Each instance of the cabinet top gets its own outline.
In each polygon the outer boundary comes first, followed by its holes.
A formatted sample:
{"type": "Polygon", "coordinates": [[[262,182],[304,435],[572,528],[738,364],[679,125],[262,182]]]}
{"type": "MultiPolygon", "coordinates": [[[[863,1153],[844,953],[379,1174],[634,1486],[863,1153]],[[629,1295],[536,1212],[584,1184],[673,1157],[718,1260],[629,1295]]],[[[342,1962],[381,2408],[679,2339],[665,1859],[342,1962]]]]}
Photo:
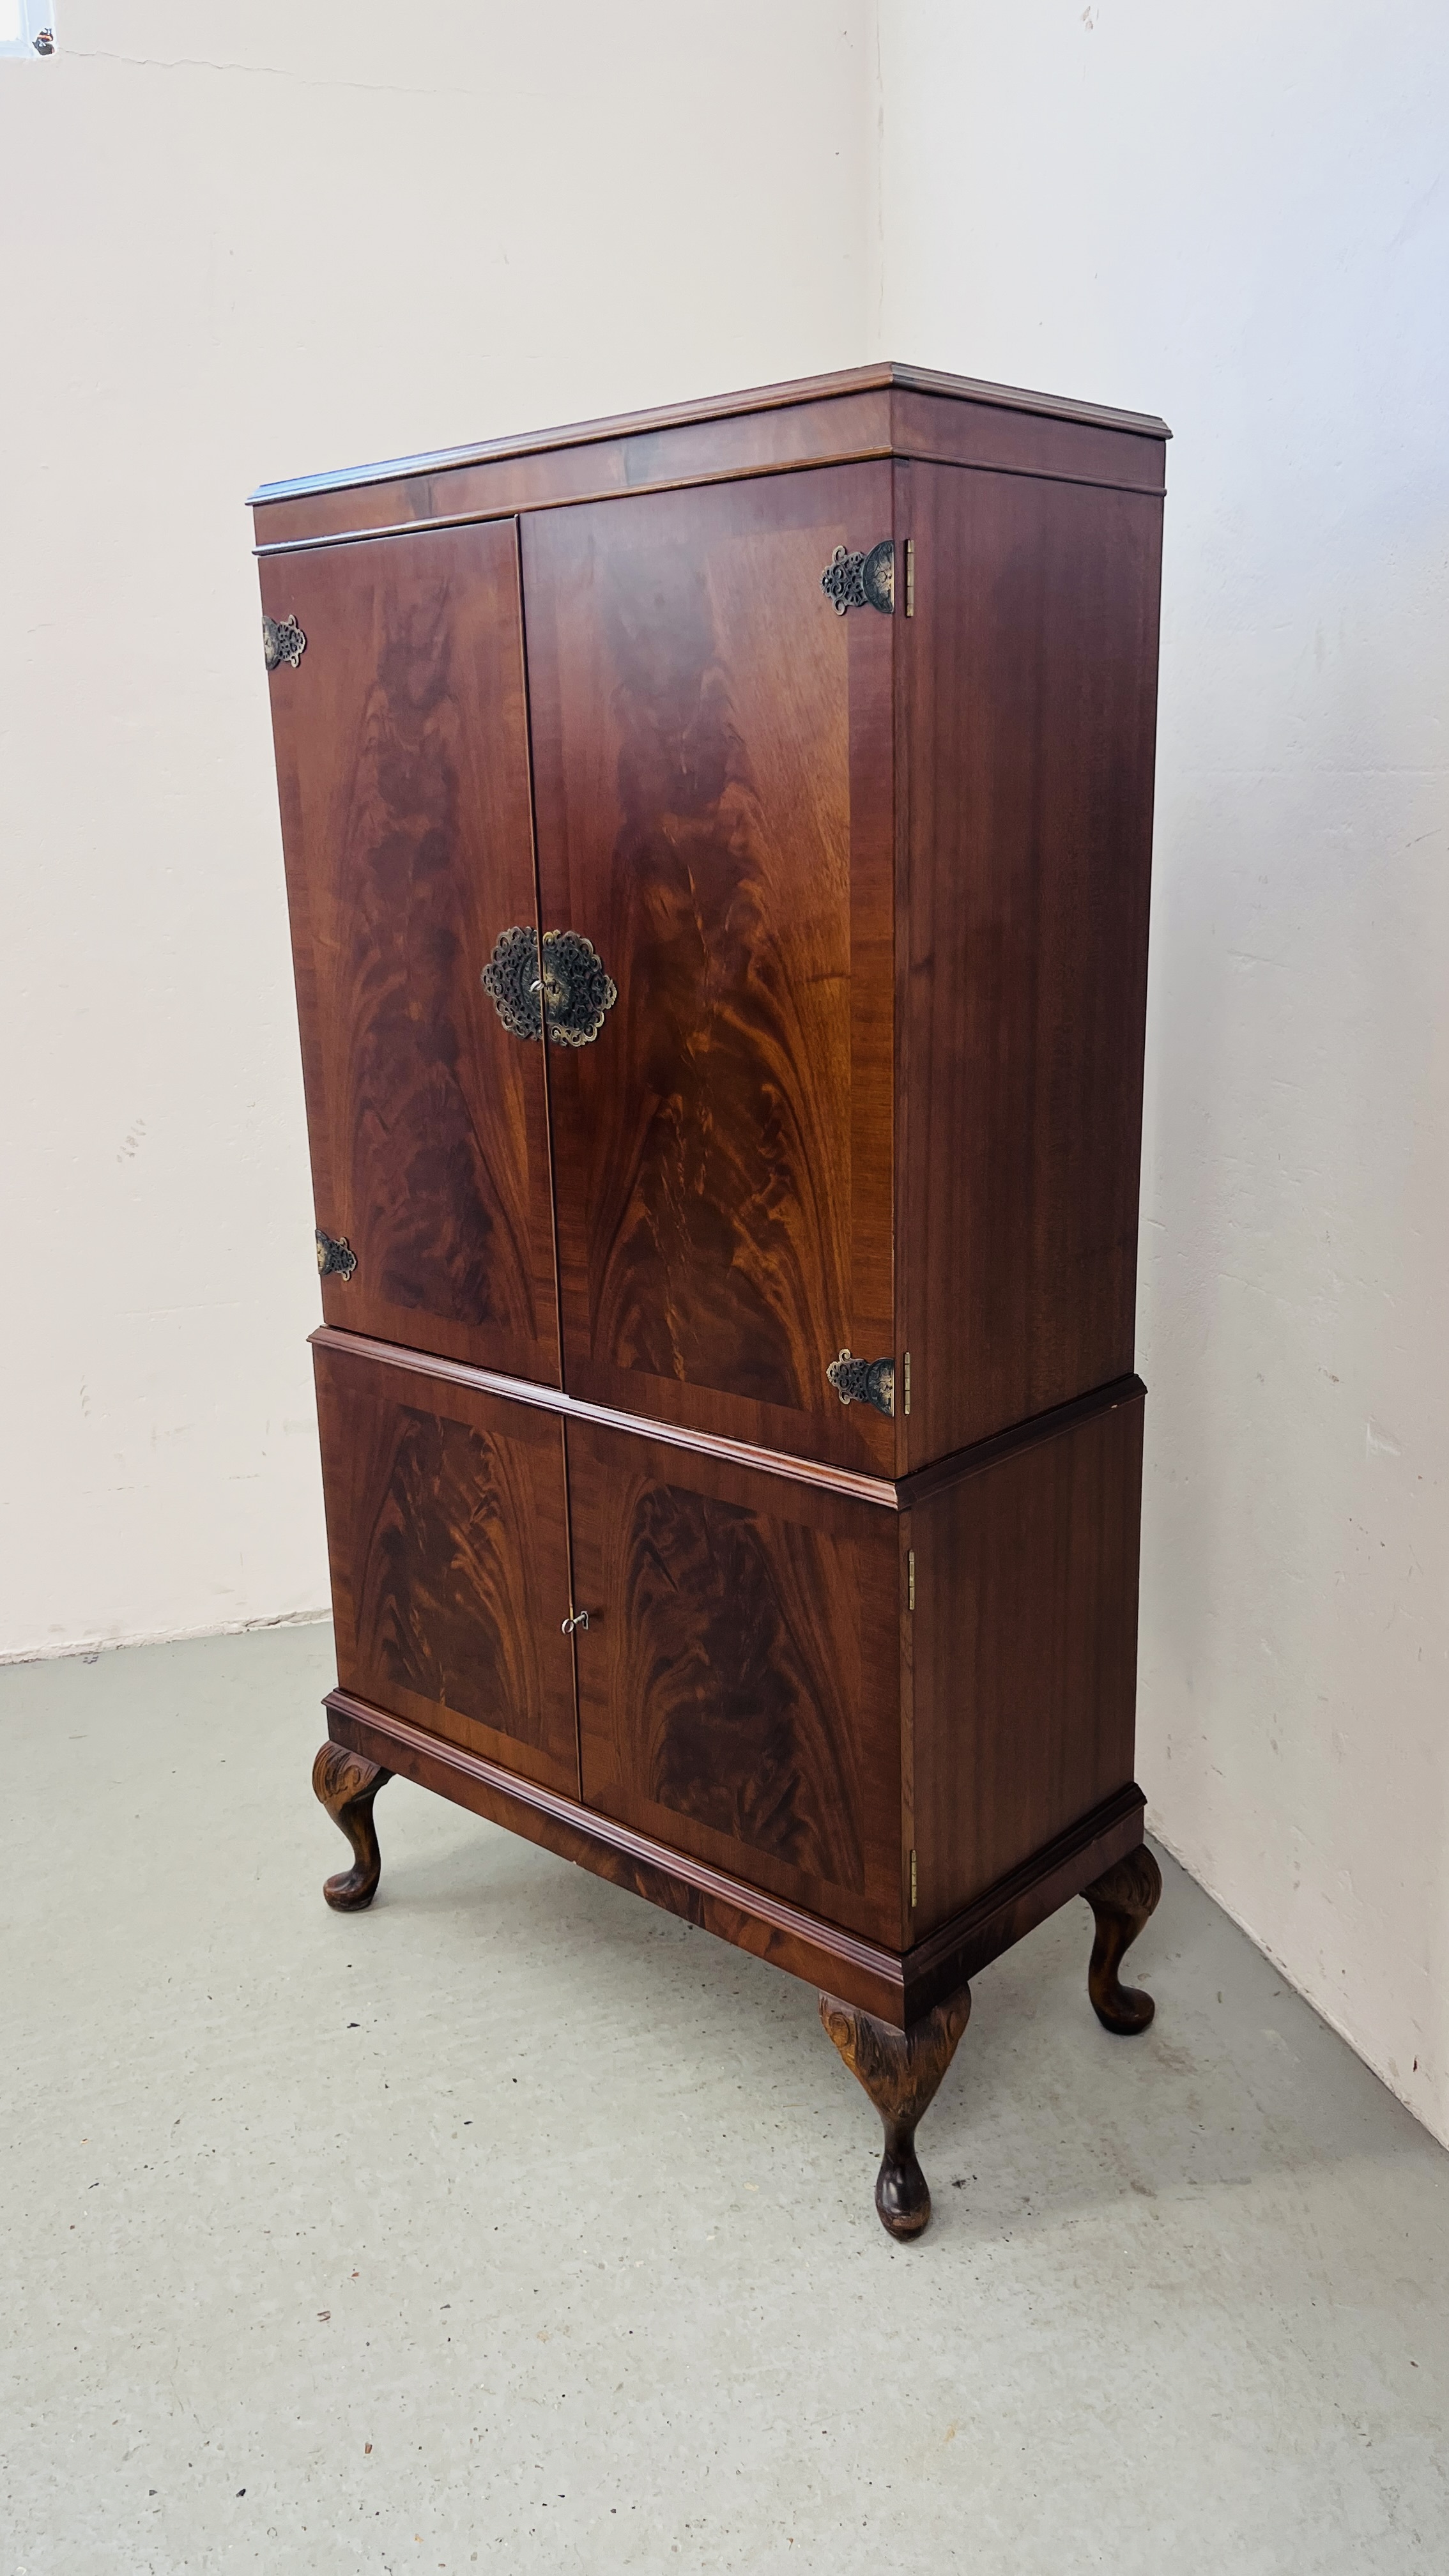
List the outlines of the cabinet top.
{"type": "Polygon", "coordinates": [[[263,483],[250,496],[261,550],[424,524],[431,518],[538,507],[621,491],[877,455],[927,458],[1161,493],[1167,425],[1160,418],[887,361],[858,368],[432,452],[263,483]]]}

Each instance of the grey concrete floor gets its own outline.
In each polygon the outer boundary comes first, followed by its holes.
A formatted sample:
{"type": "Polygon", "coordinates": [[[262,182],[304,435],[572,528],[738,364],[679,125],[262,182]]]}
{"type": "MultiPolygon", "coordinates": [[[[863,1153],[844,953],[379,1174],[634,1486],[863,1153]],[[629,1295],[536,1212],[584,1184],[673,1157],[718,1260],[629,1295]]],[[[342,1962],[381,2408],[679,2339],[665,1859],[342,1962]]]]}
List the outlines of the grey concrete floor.
{"type": "Polygon", "coordinates": [[[1076,1903],[978,1981],[974,2019],[921,2137],[937,2215],[918,2247],[894,2247],[872,2213],[876,2119],[820,2032],[810,1990],[401,1782],[379,1800],[384,1882],[370,1915],[331,1915],[318,1882],[346,1853],[307,1787],[331,1636],[314,1628],[124,1652],[0,1673],[6,1819],[0,2565],[6,2576],[337,2570],[885,2570],[1265,2576],[1449,2568],[1449,2160],[1179,1870],[1135,1956],[1160,2008],[1151,2033],[1128,2044],[1100,2032],[1084,1998],[1087,1910],[1076,1903]]]}

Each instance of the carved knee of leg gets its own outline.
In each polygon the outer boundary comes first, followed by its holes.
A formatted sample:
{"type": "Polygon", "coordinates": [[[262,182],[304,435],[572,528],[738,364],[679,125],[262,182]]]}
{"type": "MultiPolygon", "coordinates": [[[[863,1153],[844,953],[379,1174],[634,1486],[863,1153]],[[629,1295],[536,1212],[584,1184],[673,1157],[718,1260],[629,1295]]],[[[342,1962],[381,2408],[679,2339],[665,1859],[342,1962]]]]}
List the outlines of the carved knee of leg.
{"type": "Polygon", "coordinates": [[[313,1790],[353,1848],[354,1866],[325,1880],[323,1892],[327,1903],[337,1910],[362,1910],[373,1902],[380,1876],[380,1854],[373,1817],[373,1802],[377,1792],[391,1776],[386,1769],[330,1741],[321,1747],[313,1764],[313,1790]]]}
{"type": "Polygon", "coordinates": [[[970,2014],[970,1990],[964,1987],[904,2032],[825,1994],[820,1997],[821,2018],[828,2036],[879,2112],[884,2130],[884,2152],[876,2183],[875,2203],[881,2222],[892,2235],[904,2241],[923,2233],[932,2212],[929,2189],[915,2152],[915,2131],[947,2070],[970,2014]]]}

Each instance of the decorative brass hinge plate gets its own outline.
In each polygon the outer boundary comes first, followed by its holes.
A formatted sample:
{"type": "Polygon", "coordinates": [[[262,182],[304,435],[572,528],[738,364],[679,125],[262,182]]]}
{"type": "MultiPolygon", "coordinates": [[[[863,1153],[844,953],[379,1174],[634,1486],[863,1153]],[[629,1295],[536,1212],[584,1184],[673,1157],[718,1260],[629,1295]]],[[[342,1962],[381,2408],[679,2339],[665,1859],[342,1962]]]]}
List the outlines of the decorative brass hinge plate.
{"type": "Polygon", "coordinates": [[[889,1418],[895,1411],[895,1369],[893,1357],[870,1361],[854,1358],[848,1349],[843,1349],[836,1360],[828,1365],[826,1375],[842,1403],[867,1402],[889,1418]]]}
{"type": "Polygon", "coordinates": [[[299,667],[307,639],[294,615],[277,622],[264,614],[263,621],[264,651],[266,668],[270,673],[285,662],[294,670],[299,667]]]}
{"type": "Polygon", "coordinates": [[[893,540],[885,539],[865,553],[850,553],[843,545],[837,546],[831,562],[821,577],[821,587],[834,606],[837,614],[842,616],[852,607],[867,605],[886,615],[894,614],[895,552],[893,540]]]}
{"type": "Polygon", "coordinates": [[[350,1247],[347,1238],[334,1238],[318,1226],[315,1231],[317,1264],[320,1277],[337,1276],[345,1282],[351,1279],[357,1268],[357,1257],[350,1247]]]}
{"type": "Polygon", "coordinates": [[[525,1040],[539,1040],[546,1017],[550,1042],[581,1048],[597,1039],[606,1015],[618,999],[618,990],[588,939],[572,931],[550,931],[544,934],[540,967],[538,938],[532,927],[514,927],[502,933],[481,979],[509,1033],[525,1040]]]}

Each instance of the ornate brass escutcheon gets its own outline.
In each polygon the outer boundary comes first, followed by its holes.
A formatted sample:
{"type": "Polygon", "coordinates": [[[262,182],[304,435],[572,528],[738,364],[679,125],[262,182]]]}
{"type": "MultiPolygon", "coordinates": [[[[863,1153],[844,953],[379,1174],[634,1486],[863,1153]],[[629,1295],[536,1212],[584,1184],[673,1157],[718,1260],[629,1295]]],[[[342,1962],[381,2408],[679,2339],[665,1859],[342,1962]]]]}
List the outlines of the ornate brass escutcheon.
{"type": "Polygon", "coordinates": [[[845,615],[851,607],[868,605],[887,616],[894,612],[894,542],[886,538],[864,553],[852,553],[840,544],[821,578],[821,587],[839,615],[845,615]]]}
{"type": "Polygon", "coordinates": [[[540,1039],[545,1022],[551,1043],[580,1047],[594,1042],[619,994],[590,940],[570,930],[544,933],[541,966],[537,936],[531,927],[512,927],[501,935],[481,979],[509,1033],[527,1041],[540,1039]]]}
{"type": "Polygon", "coordinates": [[[826,1377],[844,1404],[866,1401],[887,1417],[893,1417],[895,1410],[895,1370],[893,1357],[870,1361],[854,1358],[848,1349],[843,1349],[836,1360],[828,1365],[826,1377]]]}

